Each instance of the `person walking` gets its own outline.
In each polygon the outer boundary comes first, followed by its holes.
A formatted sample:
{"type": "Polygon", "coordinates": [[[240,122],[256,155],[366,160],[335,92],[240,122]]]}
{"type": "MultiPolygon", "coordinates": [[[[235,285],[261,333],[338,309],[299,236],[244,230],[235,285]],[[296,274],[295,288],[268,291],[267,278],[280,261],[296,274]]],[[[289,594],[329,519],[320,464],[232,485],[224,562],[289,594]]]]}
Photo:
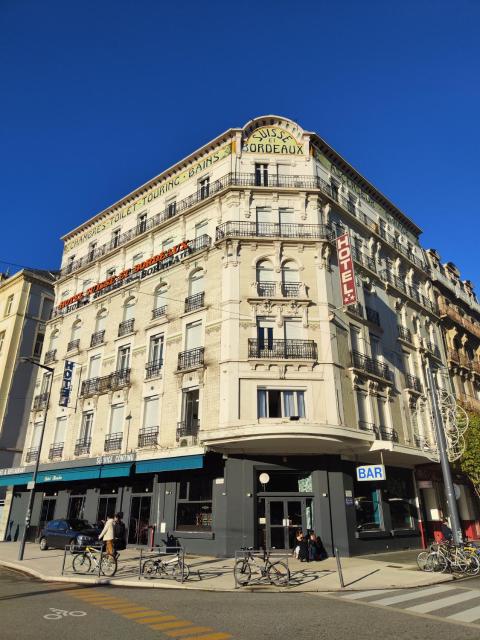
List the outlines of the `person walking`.
{"type": "Polygon", "coordinates": [[[123,521],[123,512],[119,512],[115,515],[114,524],[114,542],[113,546],[116,554],[118,554],[118,551],[124,550],[126,547],[126,527],[123,521]]]}
{"type": "Polygon", "coordinates": [[[115,535],[114,534],[114,526],[115,522],[113,517],[109,516],[107,520],[103,529],[99,535],[99,540],[103,540],[106,544],[106,553],[114,556],[114,548],[113,544],[115,535]]]}

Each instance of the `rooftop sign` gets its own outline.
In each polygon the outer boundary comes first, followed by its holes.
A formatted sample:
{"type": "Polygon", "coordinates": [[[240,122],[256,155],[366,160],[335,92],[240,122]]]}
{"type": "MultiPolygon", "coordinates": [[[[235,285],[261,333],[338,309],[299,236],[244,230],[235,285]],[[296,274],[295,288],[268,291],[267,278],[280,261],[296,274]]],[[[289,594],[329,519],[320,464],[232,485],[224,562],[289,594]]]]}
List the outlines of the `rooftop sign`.
{"type": "Polygon", "coordinates": [[[243,145],[242,151],[246,152],[288,155],[304,155],[304,148],[302,143],[297,141],[288,131],[282,128],[274,126],[262,127],[257,129],[251,134],[243,145]]]}

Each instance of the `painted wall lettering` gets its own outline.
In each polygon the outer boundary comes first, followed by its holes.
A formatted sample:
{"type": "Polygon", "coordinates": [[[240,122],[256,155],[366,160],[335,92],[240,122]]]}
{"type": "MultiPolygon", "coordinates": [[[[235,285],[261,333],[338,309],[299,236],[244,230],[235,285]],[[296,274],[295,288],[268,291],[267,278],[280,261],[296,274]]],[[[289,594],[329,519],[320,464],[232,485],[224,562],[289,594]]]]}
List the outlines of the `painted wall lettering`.
{"type": "Polygon", "coordinates": [[[254,131],[245,142],[242,149],[245,152],[291,155],[304,155],[304,151],[303,144],[298,142],[289,132],[281,128],[280,127],[262,127],[254,131]]]}
{"type": "Polygon", "coordinates": [[[347,233],[337,237],[337,249],[339,268],[342,303],[345,306],[357,303],[357,296],[356,292],[354,268],[351,250],[349,235],[347,233]]]}

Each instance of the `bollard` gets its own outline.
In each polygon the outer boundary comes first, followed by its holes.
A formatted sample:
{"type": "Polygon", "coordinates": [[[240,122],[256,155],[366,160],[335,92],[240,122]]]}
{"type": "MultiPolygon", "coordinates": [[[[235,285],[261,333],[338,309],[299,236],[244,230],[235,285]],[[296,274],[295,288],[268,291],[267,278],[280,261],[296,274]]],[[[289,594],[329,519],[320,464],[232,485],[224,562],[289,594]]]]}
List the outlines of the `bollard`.
{"type": "Polygon", "coordinates": [[[337,567],[341,588],[345,588],[343,577],[343,575],[341,563],[340,556],[338,549],[339,548],[335,548],[335,555],[336,559],[337,567]]]}

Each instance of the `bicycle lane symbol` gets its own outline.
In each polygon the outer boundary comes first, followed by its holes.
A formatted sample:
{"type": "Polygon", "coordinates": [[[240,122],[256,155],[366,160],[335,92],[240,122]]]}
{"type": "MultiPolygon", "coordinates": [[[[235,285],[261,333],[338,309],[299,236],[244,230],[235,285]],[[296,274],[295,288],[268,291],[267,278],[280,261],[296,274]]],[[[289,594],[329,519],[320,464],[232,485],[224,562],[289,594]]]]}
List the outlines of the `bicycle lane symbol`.
{"type": "Polygon", "coordinates": [[[43,618],[49,620],[59,620],[65,618],[69,616],[74,617],[82,617],[88,614],[84,611],[70,611],[59,609],[53,608],[48,609],[53,613],[44,614],[43,618]]]}

